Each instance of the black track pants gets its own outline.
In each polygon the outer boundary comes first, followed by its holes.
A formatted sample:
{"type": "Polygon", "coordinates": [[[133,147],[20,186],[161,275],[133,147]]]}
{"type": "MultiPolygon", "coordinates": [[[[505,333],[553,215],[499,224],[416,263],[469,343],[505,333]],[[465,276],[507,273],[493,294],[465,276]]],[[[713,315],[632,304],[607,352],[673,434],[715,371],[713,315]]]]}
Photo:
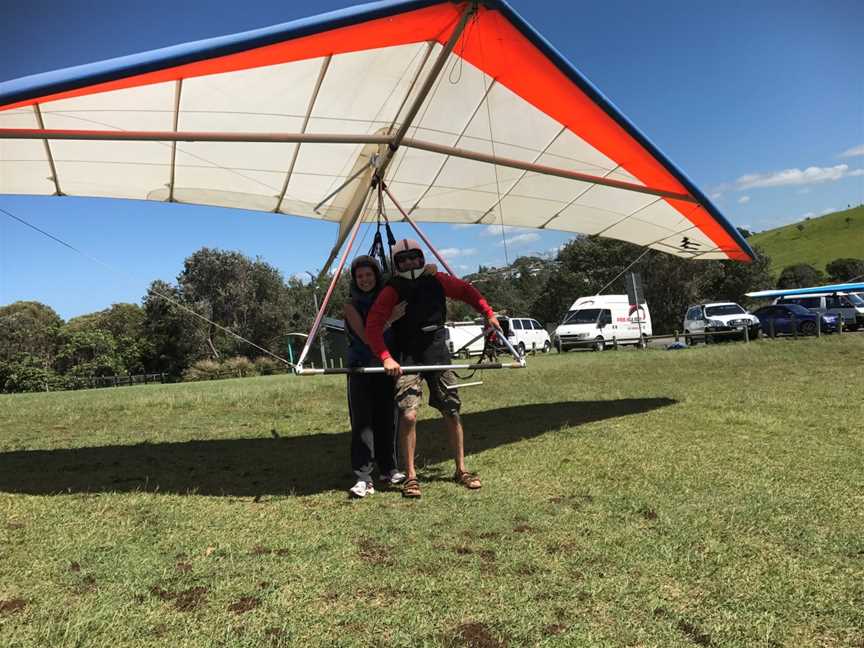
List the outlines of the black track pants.
{"type": "Polygon", "coordinates": [[[348,401],[351,426],[351,459],[352,469],[358,480],[372,481],[371,476],[374,460],[378,465],[379,471],[383,473],[389,472],[397,467],[396,452],[396,411],[394,403],[394,383],[391,377],[381,374],[349,374],[347,382],[348,401]]]}

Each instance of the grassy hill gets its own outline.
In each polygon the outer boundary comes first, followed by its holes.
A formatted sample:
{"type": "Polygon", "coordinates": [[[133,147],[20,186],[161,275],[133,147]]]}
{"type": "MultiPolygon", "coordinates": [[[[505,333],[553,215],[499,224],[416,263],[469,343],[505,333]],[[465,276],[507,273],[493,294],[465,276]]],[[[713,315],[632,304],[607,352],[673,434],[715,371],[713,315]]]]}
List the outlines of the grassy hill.
{"type": "Polygon", "coordinates": [[[391,490],[352,503],[344,491],[351,482],[344,378],[283,376],[85,391],[0,396],[0,646],[23,648],[50,646],[137,648],[345,647],[564,647],[625,646],[702,647],[860,646],[864,624],[861,434],[860,366],[864,351],[864,332],[813,339],[782,339],[666,351],[552,354],[531,359],[526,370],[486,372],[483,386],[463,389],[468,468],[481,472],[483,489],[471,493],[451,482],[452,466],[441,422],[424,406],[418,432],[423,500],[407,501],[391,490]]]}
{"type": "Polygon", "coordinates": [[[859,206],[854,208],[825,215],[756,234],[748,239],[749,244],[762,247],[772,259],[772,272],[777,276],[784,267],[798,263],[807,263],[823,271],[827,263],[841,257],[864,258],[864,206],[859,206]],[[798,224],[804,224],[804,231],[799,231],[798,224]]]}

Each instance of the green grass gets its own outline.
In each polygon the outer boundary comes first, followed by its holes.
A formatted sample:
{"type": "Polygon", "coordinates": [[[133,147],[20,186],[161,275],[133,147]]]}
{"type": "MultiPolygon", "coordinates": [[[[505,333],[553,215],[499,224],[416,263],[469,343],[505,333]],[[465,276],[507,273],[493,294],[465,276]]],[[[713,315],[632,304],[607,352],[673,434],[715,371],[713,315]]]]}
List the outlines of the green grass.
{"type": "Polygon", "coordinates": [[[447,480],[452,471],[441,425],[426,408],[419,432],[423,499],[415,503],[385,491],[363,501],[349,501],[344,492],[350,484],[344,378],[289,376],[79,392],[3,396],[0,404],[0,646],[51,646],[860,646],[864,640],[864,486],[861,389],[864,334],[697,347],[686,351],[575,353],[536,357],[525,371],[486,372],[484,386],[464,389],[469,468],[482,473],[484,489],[470,493],[447,480]]]}
{"type": "Polygon", "coordinates": [[[784,267],[800,263],[807,263],[824,272],[827,263],[839,258],[864,258],[864,205],[851,209],[833,213],[801,222],[804,226],[803,232],[797,229],[797,223],[755,234],[747,240],[752,245],[760,245],[772,260],[771,272],[778,276],[784,267]],[[847,217],[851,219],[850,223],[845,222],[847,217]]]}

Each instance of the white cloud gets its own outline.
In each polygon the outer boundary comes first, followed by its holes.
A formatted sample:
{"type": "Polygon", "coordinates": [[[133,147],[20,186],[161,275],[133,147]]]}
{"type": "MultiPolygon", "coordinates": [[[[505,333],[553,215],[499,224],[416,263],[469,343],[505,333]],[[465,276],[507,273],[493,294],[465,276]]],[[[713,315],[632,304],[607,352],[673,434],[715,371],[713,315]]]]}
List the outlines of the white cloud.
{"type": "Polygon", "coordinates": [[[443,256],[449,258],[469,256],[475,255],[477,253],[477,249],[473,248],[445,248],[438,251],[443,256]]]}
{"type": "Polygon", "coordinates": [[[718,200],[723,196],[723,192],[719,191],[712,193],[708,197],[712,200],[718,200]]]}
{"type": "Polygon", "coordinates": [[[842,164],[831,167],[818,167],[812,166],[802,170],[796,168],[763,174],[750,174],[739,177],[736,181],[737,190],[743,190],[754,188],[773,187],[791,185],[805,185],[836,181],[851,175],[862,175],[857,170],[850,173],[848,165],[842,164]]]}
{"type": "Polygon", "coordinates": [[[820,216],[837,211],[835,208],[831,207],[827,207],[820,212],[820,216]]]}
{"type": "Polygon", "coordinates": [[[796,194],[802,195],[807,194],[811,192],[811,188],[805,187],[796,191],[796,194]]]}
{"type": "Polygon", "coordinates": [[[454,224],[451,228],[458,230],[471,228],[476,227],[474,224],[454,224]]]}
{"type": "Polygon", "coordinates": [[[857,146],[849,149],[840,154],[839,157],[844,158],[864,156],[864,144],[857,146]]]}
{"type": "Polygon", "coordinates": [[[750,202],[750,197],[746,195],[744,195],[739,198],[737,202],[740,204],[746,204],[750,202]]]}
{"type": "Polygon", "coordinates": [[[864,169],[856,169],[847,174],[851,177],[864,176],[864,169]]]}
{"type": "MultiPolygon", "coordinates": [[[[481,233],[482,236],[501,236],[502,230],[502,226],[499,224],[493,224],[485,227],[481,233]]],[[[507,226],[503,226],[503,230],[505,233],[523,230],[523,232],[525,228],[520,228],[512,226],[507,226]]]]}
{"type": "MultiPolygon", "coordinates": [[[[523,233],[525,234],[520,234],[507,238],[507,245],[516,246],[532,242],[540,239],[540,235],[535,233],[523,233]]],[[[503,247],[505,241],[500,241],[495,244],[503,247]]]]}

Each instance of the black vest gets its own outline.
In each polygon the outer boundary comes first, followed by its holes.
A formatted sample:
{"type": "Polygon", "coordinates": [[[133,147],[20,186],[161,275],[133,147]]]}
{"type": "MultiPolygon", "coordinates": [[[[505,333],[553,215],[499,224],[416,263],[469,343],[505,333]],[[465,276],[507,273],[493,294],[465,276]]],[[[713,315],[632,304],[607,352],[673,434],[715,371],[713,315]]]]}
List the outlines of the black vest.
{"type": "Polygon", "coordinates": [[[406,314],[392,324],[396,345],[401,355],[409,355],[417,359],[427,355],[428,348],[440,340],[446,352],[446,345],[444,341],[443,328],[446,318],[446,298],[443,286],[433,275],[424,275],[412,281],[398,276],[393,277],[388,283],[398,294],[400,302],[406,301],[406,314]],[[424,333],[422,329],[428,326],[439,327],[437,331],[424,333]]]}

